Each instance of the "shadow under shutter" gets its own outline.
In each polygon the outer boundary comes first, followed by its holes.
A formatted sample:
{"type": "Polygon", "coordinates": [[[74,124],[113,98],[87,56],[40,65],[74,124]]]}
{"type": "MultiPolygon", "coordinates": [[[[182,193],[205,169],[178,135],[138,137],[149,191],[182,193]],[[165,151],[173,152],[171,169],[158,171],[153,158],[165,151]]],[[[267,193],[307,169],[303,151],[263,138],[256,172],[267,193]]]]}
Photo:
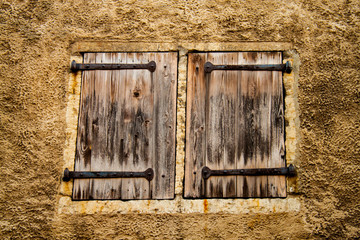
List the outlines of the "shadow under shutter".
{"type": "Polygon", "coordinates": [[[97,70],[84,71],[82,75],[80,106],[75,162],[75,171],[104,172],[142,172],[149,168],[153,168],[154,176],[151,181],[141,177],[74,179],[73,200],[106,199],[170,199],[174,197],[176,98],[177,53],[172,52],[166,53],[84,53],[84,63],[106,63],[143,64],[156,61],[156,68],[153,73],[147,69],[97,70]]]}
{"type": "Polygon", "coordinates": [[[284,125],[282,71],[273,71],[243,70],[229,71],[219,70],[206,72],[204,66],[207,61],[215,65],[245,65],[282,64],[282,52],[213,52],[211,53],[190,53],[188,60],[186,139],[185,187],[184,196],[188,198],[274,197],[286,197],[286,189],[285,176],[280,175],[242,176],[237,175],[217,176],[212,176],[206,179],[201,174],[205,166],[212,170],[275,168],[285,167],[284,125]]]}

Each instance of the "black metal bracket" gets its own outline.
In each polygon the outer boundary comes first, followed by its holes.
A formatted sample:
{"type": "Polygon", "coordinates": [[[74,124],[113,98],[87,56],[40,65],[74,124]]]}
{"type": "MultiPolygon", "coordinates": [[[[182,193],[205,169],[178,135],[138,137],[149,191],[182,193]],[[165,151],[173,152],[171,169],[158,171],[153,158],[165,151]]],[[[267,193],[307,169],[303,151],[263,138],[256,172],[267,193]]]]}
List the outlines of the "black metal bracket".
{"type": "Polygon", "coordinates": [[[94,178],[145,178],[149,181],[151,181],[152,180],[154,176],[154,172],[152,168],[149,168],[143,172],[94,172],[70,171],[67,167],[64,171],[63,180],[64,182],[70,181],[71,178],[75,179],[94,178]]]}
{"type": "Polygon", "coordinates": [[[260,71],[283,71],[281,72],[291,73],[292,69],[291,63],[288,61],[284,64],[280,64],[260,65],[214,65],[210,62],[206,62],[204,68],[206,73],[210,73],[214,70],[239,70],[260,71]]]}
{"type": "Polygon", "coordinates": [[[212,176],[231,176],[235,175],[248,176],[253,176],[274,175],[283,175],[291,177],[296,175],[296,171],[295,167],[291,164],[290,163],[289,167],[275,168],[270,168],[248,169],[241,169],[219,170],[212,170],[206,166],[202,168],[202,178],[206,180],[207,179],[212,176]]]}
{"type": "Polygon", "coordinates": [[[92,63],[78,63],[77,64],[75,60],[73,60],[70,67],[71,71],[75,72],[79,70],[114,70],[135,69],[147,69],[151,72],[154,72],[156,68],[156,62],[152,61],[146,64],[111,64],[107,63],[109,64],[96,63],[98,64],[92,63]]]}

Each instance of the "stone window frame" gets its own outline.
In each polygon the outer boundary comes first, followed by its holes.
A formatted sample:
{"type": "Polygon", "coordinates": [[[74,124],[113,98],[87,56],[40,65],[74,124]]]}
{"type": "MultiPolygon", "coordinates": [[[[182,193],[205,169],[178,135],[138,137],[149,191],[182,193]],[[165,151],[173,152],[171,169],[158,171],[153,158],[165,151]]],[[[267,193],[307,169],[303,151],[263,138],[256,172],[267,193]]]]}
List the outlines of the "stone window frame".
{"type": "MultiPolygon", "coordinates": [[[[172,43],[125,42],[113,41],[78,41],[71,45],[71,52],[69,62],[69,66],[72,61],[82,62],[82,52],[163,52],[174,51],[178,52],[177,103],[176,148],[175,199],[171,200],[132,200],[128,201],[118,200],[76,201],[71,201],[72,189],[72,181],[68,182],[61,181],[60,185],[57,209],[59,213],[71,214],[78,213],[92,214],[99,213],[233,213],[246,213],[250,212],[259,213],[279,212],[300,211],[300,200],[298,194],[298,178],[287,178],[287,198],[214,199],[184,199],[183,194],[185,155],[185,130],[187,67],[188,53],[199,51],[203,52],[220,51],[224,52],[231,51],[283,51],[283,62],[290,61],[294,67],[292,73],[284,75],[283,82],[285,93],[285,129],[286,163],[298,166],[300,134],[299,108],[297,98],[297,85],[299,73],[299,58],[291,42],[226,42],[192,43],[188,42],[172,43]]],[[[76,147],[76,139],[81,86],[81,71],[73,73],[69,71],[69,77],[67,91],[66,124],[66,136],[64,149],[62,170],[66,168],[74,169],[74,158],[76,147]]]]}

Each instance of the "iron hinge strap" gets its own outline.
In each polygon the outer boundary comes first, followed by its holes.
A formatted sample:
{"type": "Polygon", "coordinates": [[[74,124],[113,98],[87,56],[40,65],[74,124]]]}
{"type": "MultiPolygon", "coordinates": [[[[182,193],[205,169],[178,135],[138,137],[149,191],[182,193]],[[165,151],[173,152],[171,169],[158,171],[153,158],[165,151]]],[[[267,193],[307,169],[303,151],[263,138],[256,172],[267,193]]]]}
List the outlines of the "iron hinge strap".
{"type": "Polygon", "coordinates": [[[206,166],[202,168],[202,178],[206,180],[207,179],[212,176],[231,176],[235,175],[248,176],[254,176],[275,175],[283,175],[291,177],[296,175],[296,171],[295,166],[291,164],[287,167],[277,168],[270,168],[248,169],[241,169],[219,170],[212,170],[208,167],[206,167],[206,166]]]}
{"type": "Polygon", "coordinates": [[[284,64],[271,64],[265,65],[267,64],[257,65],[215,65],[210,62],[206,62],[204,68],[206,73],[210,73],[214,70],[238,70],[259,71],[280,71],[288,73],[291,73],[292,69],[291,63],[288,61],[284,64]]]}
{"type": "Polygon", "coordinates": [[[75,72],[79,70],[115,70],[136,69],[146,69],[150,71],[150,72],[154,72],[156,68],[156,62],[154,61],[150,61],[149,63],[145,64],[131,64],[103,63],[78,63],[77,64],[75,60],[73,60],[70,67],[71,71],[75,72]]]}
{"type": "Polygon", "coordinates": [[[70,181],[71,178],[75,179],[96,178],[145,178],[149,181],[151,181],[152,180],[154,176],[154,172],[152,168],[149,168],[143,172],[101,172],[81,171],[71,171],[67,168],[64,170],[63,181],[70,181]]]}

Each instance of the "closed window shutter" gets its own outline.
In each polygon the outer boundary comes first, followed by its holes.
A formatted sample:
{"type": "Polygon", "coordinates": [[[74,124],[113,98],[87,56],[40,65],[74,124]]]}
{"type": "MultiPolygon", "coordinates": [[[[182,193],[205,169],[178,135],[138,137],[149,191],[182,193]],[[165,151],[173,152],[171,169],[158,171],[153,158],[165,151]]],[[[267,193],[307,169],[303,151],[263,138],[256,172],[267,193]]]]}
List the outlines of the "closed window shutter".
{"type": "Polygon", "coordinates": [[[155,61],[157,65],[154,72],[144,69],[110,70],[101,70],[83,71],[82,80],[75,162],[75,171],[87,171],[96,172],[111,171],[142,172],[149,168],[154,169],[154,178],[150,181],[144,178],[106,178],[74,179],[73,200],[106,199],[170,199],[174,197],[176,98],[177,53],[172,52],[162,53],[84,53],[84,63],[118,63],[137,64],[155,61]]]}
{"type": "Polygon", "coordinates": [[[186,145],[185,183],[184,196],[188,198],[274,197],[286,197],[286,189],[285,176],[212,176],[205,181],[202,177],[202,168],[206,166],[213,170],[271,168],[285,167],[284,124],[282,71],[250,71],[246,70],[228,71],[219,70],[205,73],[204,64],[208,61],[218,65],[225,64],[231,65],[254,64],[282,64],[282,52],[214,52],[212,53],[190,53],[188,59],[187,109],[186,130],[186,145]]]}

